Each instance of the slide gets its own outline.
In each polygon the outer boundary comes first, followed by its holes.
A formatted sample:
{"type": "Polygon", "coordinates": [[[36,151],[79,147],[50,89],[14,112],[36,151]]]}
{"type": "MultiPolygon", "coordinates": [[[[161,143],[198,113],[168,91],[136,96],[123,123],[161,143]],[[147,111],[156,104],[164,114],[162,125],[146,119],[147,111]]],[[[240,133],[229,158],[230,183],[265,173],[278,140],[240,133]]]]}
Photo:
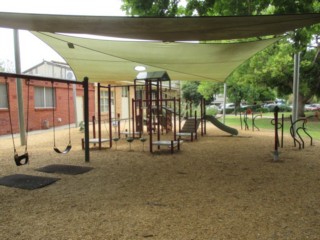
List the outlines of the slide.
{"type": "Polygon", "coordinates": [[[227,126],[221,122],[216,118],[213,116],[205,115],[205,120],[210,121],[210,122],[221,130],[231,134],[234,135],[238,135],[238,133],[237,129],[232,128],[227,126]]]}

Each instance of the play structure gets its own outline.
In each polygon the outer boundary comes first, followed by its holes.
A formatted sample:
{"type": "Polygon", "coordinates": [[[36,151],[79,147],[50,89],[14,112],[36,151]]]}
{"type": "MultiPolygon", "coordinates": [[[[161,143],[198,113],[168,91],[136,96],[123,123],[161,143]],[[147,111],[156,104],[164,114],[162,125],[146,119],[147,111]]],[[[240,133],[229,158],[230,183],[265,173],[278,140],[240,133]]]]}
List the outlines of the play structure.
{"type": "Polygon", "coordinates": [[[177,116],[177,101],[175,97],[171,98],[165,98],[163,93],[164,87],[164,83],[167,83],[166,86],[170,91],[171,87],[171,80],[167,73],[167,72],[162,71],[157,72],[142,72],[138,74],[135,80],[135,86],[139,83],[145,86],[145,98],[136,99],[140,104],[136,104],[141,114],[137,115],[138,123],[143,121],[142,115],[146,116],[145,120],[149,139],[149,150],[152,154],[154,145],[159,151],[162,146],[170,149],[171,154],[176,150],[180,150],[181,140],[177,139],[176,132],[177,128],[176,124],[177,116]],[[162,140],[161,136],[164,132],[168,133],[173,131],[173,139],[167,140],[162,140]],[[142,111],[141,105],[145,107],[145,112],[142,111]]]}
{"type": "Polygon", "coordinates": [[[300,132],[303,131],[305,135],[309,138],[310,142],[310,146],[314,145],[313,144],[313,140],[312,136],[308,133],[306,125],[308,121],[308,118],[302,118],[298,119],[295,121],[293,121],[291,114],[290,116],[290,123],[291,121],[290,132],[291,136],[293,139],[294,146],[295,148],[298,144],[299,149],[303,149],[305,146],[305,142],[300,132]]]}
{"type": "MultiPolygon", "coordinates": [[[[182,143],[186,140],[196,140],[198,137],[198,130],[200,127],[201,137],[206,133],[206,121],[210,122],[222,130],[233,135],[237,135],[237,130],[226,126],[213,117],[205,115],[205,102],[201,99],[200,108],[200,115],[197,117],[197,111],[192,112],[192,103],[187,103],[188,108],[183,121],[181,111],[181,102],[180,98],[169,94],[171,90],[171,80],[166,71],[159,71],[157,72],[147,72],[139,73],[134,80],[134,84],[129,85],[111,86],[102,86],[97,82],[97,116],[93,116],[92,121],[89,121],[88,77],[81,82],[34,76],[30,77],[25,75],[1,73],[5,78],[20,78],[25,80],[28,91],[27,104],[27,134],[29,129],[29,86],[35,81],[42,81],[44,85],[51,84],[51,88],[55,88],[56,84],[63,83],[67,91],[65,109],[67,113],[68,133],[66,148],[61,149],[57,146],[56,137],[56,108],[52,107],[53,150],[59,154],[66,154],[70,152],[72,148],[71,137],[71,119],[70,114],[71,110],[70,87],[74,83],[82,86],[84,90],[84,120],[81,128],[84,130],[84,137],[81,141],[82,149],[85,149],[85,161],[90,162],[90,143],[102,150],[102,144],[108,144],[108,148],[112,148],[113,143],[117,144],[119,140],[125,139],[131,150],[131,143],[136,140],[141,141],[143,152],[145,142],[149,141],[149,152],[153,153],[155,150],[168,149],[173,153],[180,150],[182,143]],[[117,88],[121,88],[128,94],[126,103],[117,108],[116,104],[117,96],[112,96],[117,88]],[[101,92],[104,88],[104,115],[101,114],[101,92]],[[119,111],[127,109],[127,116],[121,116],[119,111]],[[92,127],[92,136],[90,139],[89,128],[90,122],[92,127]],[[102,133],[102,122],[105,126],[106,131],[102,133]]],[[[8,108],[14,152],[14,157],[16,165],[26,165],[29,161],[29,156],[26,143],[25,151],[22,155],[18,155],[13,136],[11,113],[11,109],[9,104],[8,108]]],[[[52,92],[51,99],[53,105],[56,101],[56,98],[52,92]]]]}
{"type": "Polygon", "coordinates": [[[205,122],[203,117],[205,114],[205,104],[204,99],[201,99],[200,106],[200,117],[197,116],[197,112],[196,109],[193,113],[192,107],[192,103],[191,101],[187,101],[185,105],[186,109],[185,108],[184,124],[185,125],[181,126],[182,122],[181,107],[181,102],[179,102],[180,106],[179,111],[179,130],[176,134],[179,138],[180,139],[191,140],[189,141],[197,140],[198,136],[198,129],[201,125],[201,136],[203,136],[204,135],[206,130],[205,126],[205,122]]]}
{"type": "Polygon", "coordinates": [[[221,122],[216,118],[214,116],[206,115],[205,117],[205,121],[206,120],[210,122],[215,126],[221,130],[232,135],[238,135],[238,130],[234,128],[230,127],[226,125],[221,122]]]}
{"type": "MultiPolygon", "coordinates": [[[[99,149],[102,149],[102,144],[108,142],[111,149],[114,142],[124,139],[128,142],[131,149],[131,143],[138,139],[144,144],[145,140],[149,140],[149,144],[150,152],[153,152],[153,146],[156,145],[160,150],[160,146],[169,146],[171,150],[180,148],[180,143],[177,139],[175,134],[177,128],[176,124],[177,112],[179,112],[180,99],[173,97],[168,97],[167,94],[171,89],[171,81],[168,75],[165,71],[159,71],[157,72],[147,72],[139,73],[132,85],[106,86],[101,86],[98,82],[97,87],[97,118],[93,125],[93,137],[87,141],[91,144],[98,145],[99,149]],[[106,118],[102,120],[101,107],[101,100],[100,93],[103,88],[107,89],[107,93],[108,99],[106,104],[109,108],[104,113],[106,118]],[[116,93],[118,88],[122,88],[122,95],[125,91],[126,98],[122,97],[122,101],[118,103],[112,101],[111,95],[116,93]],[[173,140],[168,142],[160,139],[160,135],[174,132],[173,140]],[[102,137],[102,121],[107,122],[108,130],[108,136],[105,138],[102,137]],[[127,110],[125,116],[120,117],[120,111],[127,110]],[[97,130],[98,134],[96,134],[95,123],[97,123],[97,130]],[[130,94],[134,94],[131,99],[130,94]],[[121,105],[121,109],[116,105],[121,105]],[[113,127],[116,131],[111,131],[113,127]],[[144,137],[148,134],[148,138],[144,137]],[[113,88],[113,94],[111,91],[113,88]]],[[[81,143],[84,149],[84,138],[81,143]]],[[[115,100],[118,97],[114,96],[115,100]]]]}
{"type": "MultiPolygon", "coordinates": [[[[294,146],[294,147],[298,146],[299,150],[304,148],[305,146],[305,142],[304,138],[301,133],[301,131],[303,132],[305,137],[307,137],[310,141],[310,146],[314,145],[313,144],[313,140],[312,136],[308,133],[306,125],[308,121],[308,118],[304,117],[305,118],[300,118],[294,121],[293,122],[292,115],[290,115],[290,134],[293,140],[294,146]]],[[[283,113],[281,118],[279,118],[279,108],[275,106],[274,113],[274,118],[271,120],[271,124],[274,125],[275,138],[274,145],[274,153],[273,151],[274,161],[280,160],[279,159],[279,150],[278,152],[279,147],[283,147],[284,124],[284,115],[283,113]],[[281,139],[279,139],[279,129],[281,133],[281,139]]]]}
{"type": "Polygon", "coordinates": [[[241,111],[239,112],[240,118],[241,131],[244,127],[244,130],[248,130],[250,129],[248,121],[249,121],[249,116],[251,116],[251,119],[252,131],[255,131],[255,129],[259,131],[260,131],[259,127],[256,124],[256,118],[261,117],[262,117],[262,113],[255,113],[250,109],[249,111],[245,111],[242,113],[241,111]]]}

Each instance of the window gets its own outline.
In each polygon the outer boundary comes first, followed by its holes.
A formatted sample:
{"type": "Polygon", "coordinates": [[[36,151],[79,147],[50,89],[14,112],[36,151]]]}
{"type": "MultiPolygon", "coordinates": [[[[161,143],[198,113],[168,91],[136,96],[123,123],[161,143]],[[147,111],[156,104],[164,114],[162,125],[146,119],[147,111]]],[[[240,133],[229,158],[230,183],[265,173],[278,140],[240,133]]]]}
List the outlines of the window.
{"type": "MultiPolygon", "coordinates": [[[[100,104],[101,112],[107,112],[109,111],[108,107],[109,109],[108,100],[109,102],[108,95],[108,91],[101,91],[100,94],[100,104]]],[[[114,105],[113,93],[111,90],[111,105],[114,105]]]]}
{"type": "Polygon", "coordinates": [[[55,100],[55,95],[54,88],[48,87],[34,87],[35,101],[35,108],[51,108],[55,106],[54,102],[55,100]]]}
{"type": "Polygon", "coordinates": [[[7,93],[6,84],[2,84],[1,82],[0,87],[0,108],[8,108],[8,104],[7,93]]]}
{"type": "Polygon", "coordinates": [[[122,97],[128,97],[128,87],[122,87],[122,97]]]}

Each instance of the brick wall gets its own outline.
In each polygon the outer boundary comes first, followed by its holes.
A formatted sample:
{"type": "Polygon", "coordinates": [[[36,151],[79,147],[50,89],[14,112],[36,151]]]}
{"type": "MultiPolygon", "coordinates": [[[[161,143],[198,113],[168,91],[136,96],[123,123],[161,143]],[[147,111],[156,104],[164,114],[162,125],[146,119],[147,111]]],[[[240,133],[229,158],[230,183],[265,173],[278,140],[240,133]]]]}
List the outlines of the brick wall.
{"type": "MultiPolygon", "coordinates": [[[[31,79],[29,90],[29,102],[28,99],[28,87],[23,79],[22,81],[24,106],[25,122],[25,126],[28,126],[28,131],[38,130],[50,128],[53,126],[53,108],[41,109],[35,108],[34,101],[34,86],[45,86],[50,87],[52,86],[50,82],[35,81],[31,79]],[[29,104],[29,112],[27,110],[29,104]],[[29,118],[27,122],[27,117],[29,118]]],[[[70,108],[70,122],[74,124],[75,118],[74,103],[75,99],[73,99],[73,85],[70,85],[69,90],[69,106],[68,103],[68,88],[67,84],[61,83],[54,83],[56,98],[56,106],[54,114],[55,116],[54,120],[55,126],[69,125],[68,112],[70,108]]],[[[8,78],[10,106],[10,110],[12,122],[13,133],[19,133],[18,112],[17,92],[16,85],[16,79],[8,78]]],[[[0,109],[0,135],[10,134],[11,132],[8,109],[0,109]]],[[[94,88],[93,84],[89,84],[89,118],[91,119],[94,114],[95,109],[94,96],[94,88]]],[[[83,96],[83,89],[81,85],[76,85],[76,96],[83,96]]],[[[0,84],[4,84],[6,83],[5,79],[0,77],[0,84]]]]}

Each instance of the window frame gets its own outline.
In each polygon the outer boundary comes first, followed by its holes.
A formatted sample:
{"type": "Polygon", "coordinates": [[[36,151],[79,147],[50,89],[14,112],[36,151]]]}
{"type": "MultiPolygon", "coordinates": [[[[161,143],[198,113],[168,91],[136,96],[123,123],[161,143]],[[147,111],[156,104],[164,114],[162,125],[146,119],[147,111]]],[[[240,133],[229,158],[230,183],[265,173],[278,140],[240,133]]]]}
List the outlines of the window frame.
{"type": "MultiPolygon", "coordinates": [[[[107,90],[101,90],[100,95],[100,109],[101,113],[108,113],[109,111],[109,91],[107,90]]],[[[113,108],[112,108],[114,105],[114,93],[115,92],[111,91],[111,112],[113,112],[113,108]]]]}
{"type": "Polygon", "coordinates": [[[0,109],[9,109],[8,96],[7,88],[7,84],[5,83],[0,83],[0,109]]]}
{"type": "Polygon", "coordinates": [[[34,108],[37,109],[52,109],[56,107],[56,88],[52,87],[44,86],[34,86],[34,108]],[[38,97],[37,95],[37,89],[42,91],[38,97]],[[49,90],[51,90],[51,92],[50,96],[47,96],[49,90]],[[41,101],[40,99],[38,98],[41,98],[41,101]],[[40,100],[40,102],[38,101],[40,100]]]}

